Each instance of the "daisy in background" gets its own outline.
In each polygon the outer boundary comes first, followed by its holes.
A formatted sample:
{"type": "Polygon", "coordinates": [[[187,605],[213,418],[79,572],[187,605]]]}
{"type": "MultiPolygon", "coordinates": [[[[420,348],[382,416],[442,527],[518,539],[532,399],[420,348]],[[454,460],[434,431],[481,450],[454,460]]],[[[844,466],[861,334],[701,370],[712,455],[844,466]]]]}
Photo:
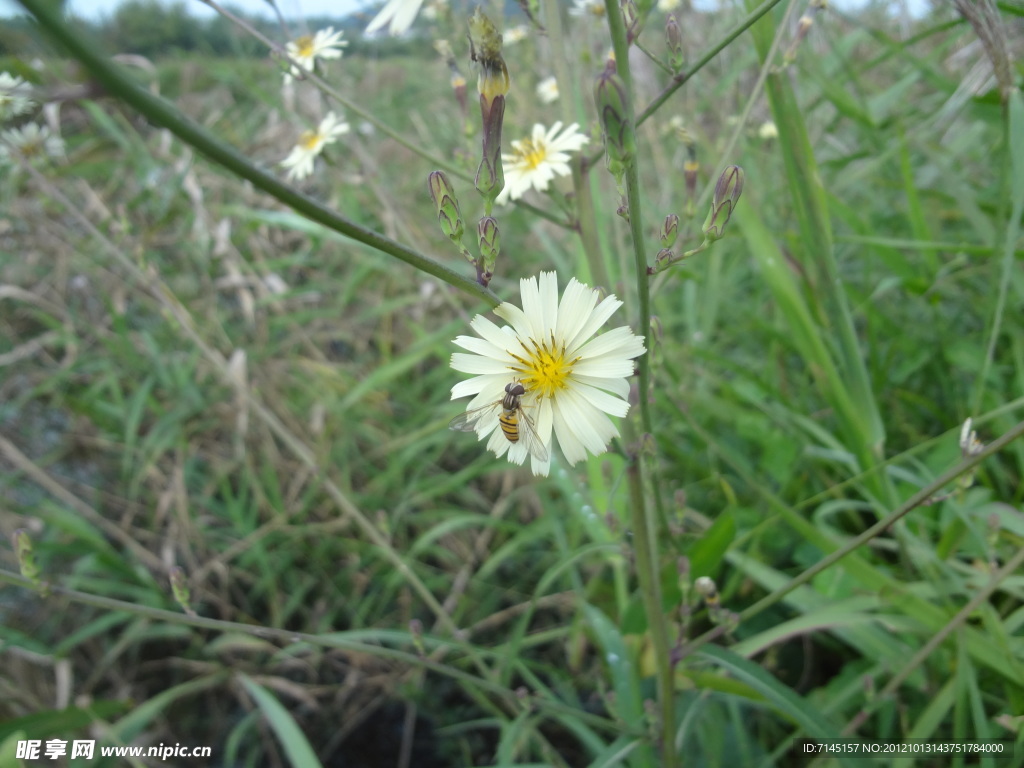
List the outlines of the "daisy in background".
{"type": "Polygon", "coordinates": [[[513,45],[524,40],[528,37],[530,29],[528,25],[523,24],[505,30],[502,35],[503,42],[506,46],[513,45]]]}
{"type": "Polygon", "coordinates": [[[0,120],[5,120],[26,113],[35,105],[30,97],[31,89],[30,85],[20,77],[13,76],[3,71],[0,75],[0,120]]]}
{"type": "Polygon", "coordinates": [[[284,80],[286,84],[291,83],[294,78],[299,76],[304,72],[313,72],[317,59],[336,59],[342,56],[341,48],[348,45],[347,41],[342,40],[343,31],[335,32],[331,26],[312,35],[305,35],[293,41],[288,42],[286,46],[287,55],[295,62],[284,74],[284,80]]]}
{"type": "Polygon", "coordinates": [[[289,180],[305,178],[313,172],[315,158],[321,154],[326,145],[334,143],[338,136],[348,133],[350,129],[349,124],[340,120],[333,112],[329,112],[324,118],[317,129],[304,131],[300,136],[298,142],[286,159],[279,164],[288,169],[287,177],[289,180]]]}
{"type": "Polygon", "coordinates": [[[536,88],[536,94],[539,100],[545,104],[551,104],[559,98],[559,91],[557,81],[554,76],[549,76],[539,82],[536,88]]]}
{"type": "Polygon", "coordinates": [[[8,130],[0,133],[0,162],[8,162],[18,159],[30,163],[34,163],[45,158],[58,158],[64,155],[64,143],[60,137],[52,133],[48,127],[33,123],[29,123],[21,127],[8,130]]]}
{"type": "Polygon", "coordinates": [[[541,192],[546,191],[551,180],[557,176],[567,176],[571,174],[568,152],[578,151],[589,141],[588,137],[580,133],[576,123],[571,124],[559,135],[562,128],[562,122],[556,122],[549,131],[540,124],[535,124],[531,137],[512,142],[512,154],[502,154],[505,180],[505,186],[495,201],[500,204],[519,199],[531,187],[541,192]]]}
{"type": "Polygon", "coordinates": [[[643,338],[635,336],[626,325],[594,337],[598,330],[622,304],[613,294],[598,302],[598,292],[572,278],[559,301],[557,278],[554,272],[542,272],[539,276],[521,280],[522,309],[505,302],[493,312],[512,327],[501,328],[478,314],[470,325],[481,338],[460,336],[453,342],[470,353],[453,353],[450,367],[475,376],[452,387],[452,399],[474,395],[466,410],[483,414],[473,425],[473,430],[498,457],[507,453],[510,461],[521,465],[530,454],[533,474],[548,475],[551,447],[555,439],[569,464],[606,452],[609,441],[619,433],[607,415],[622,417],[628,412],[629,377],[634,373],[633,359],[645,353],[643,338]],[[500,426],[496,411],[485,407],[504,398],[517,382],[524,391],[519,400],[524,418],[530,418],[536,438],[531,444],[527,441],[509,442],[500,426]]]}

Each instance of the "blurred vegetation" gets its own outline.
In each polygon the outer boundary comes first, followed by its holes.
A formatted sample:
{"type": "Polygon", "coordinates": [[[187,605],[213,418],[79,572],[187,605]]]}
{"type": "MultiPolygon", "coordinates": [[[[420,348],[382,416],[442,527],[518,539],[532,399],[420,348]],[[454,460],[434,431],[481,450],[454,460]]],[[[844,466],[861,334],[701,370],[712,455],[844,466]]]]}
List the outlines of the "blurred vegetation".
{"type": "MultiPolygon", "coordinates": [[[[315,765],[296,757],[308,741],[322,766],[651,766],[649,699],[654,696],[647,622],[632,580],[623,447],[538,481],[445,426],[461,408],[449,402],[451,341],[482,308],[385,255],[314,225],[205,160],[113,99],[98,95],[59,103],[67,157],[37,177],[5,168],[0,184],[0,529],[31,531],[44,580],[121,605],[7,587],[0,593],[0,742],[21,731],[33,738],[100,738],[104,744],[212,744],[215,766],[315,765]],[[198,617],[234,624],[189,622],[171,596],[169,568],[183,567],[198,617]],[[410,585],[410,573],[427,586],[462,633],[453,638],[410,585]],[[245,398],[252,397],[308,449],[316,468],[303,461],[245,398]],[[240,383],[227,383],[190,333],[233,362],[240,383]],[[382,534],[382,546],[354,522],[358,511],[382,534]]],[[[648,336],[655,376],[657,470],[668,499],[660,541],[666,608],[681,644],[722,627],[693,592],[695,577],[714,577],[725,610],[739,613],[813,566],[959,462],[959,425],[971,416],[984,443],[1016,427],[1024,410],[1024,247],[1011,214],[1020,194],[1010,164],[1022,151],[971,27],[942,7],[914,20],[874,6],[854,15],[824,11],[786,69],[770,64],[767,95],[752,97],[772,36],[790,42],[794,20],[778,9],[713,61],[640,128],[644,221],[653,258],[662,217],[678,212],[683,240],[698,238],[706,207],[686,204],[682,166],[694,146],[704,187],[726,162],[743,166],[747,183],[732,227],[714,249],[653,281],[655,323],[648,336]],[[819,180],[834,249],[817,251],[801,188],[819,180]],[[846,304],[858,360],[847,360],[835,299],[846,304]],[[854,392],[852,367],[864,366],[866,391],[854,392]],[[788,165],[810,160],[814,179],[788,165]],[[993,308],[1005,294],[998,334],[993,308]]],[[[679,662],[675,674],[685,766],[808,765],[791,747],[807,735],[835,734],[865,711],[855,735],[869,739],[1015,739],[1014,765],[1024,764],[1024,576],[1011,573],[966,618],[956,616],[1024,542],[1024,442],[1018,441],[982,463],[972,485],[953,483],[853,554],[679,662]],[[876,696],[923,649],[903,686],[876,696]]],[[[331,104],[307,81],[282,94],[280,66],[229,24],[135,1],[90,30],[111,54],[135,52],[156,62],[143,81],[258,164],[273,168],[331,104]]],[[[367,42],[353,42],[324,75],[343,94],[450,166],[469,221],[479,212],[471,187],[480,144],[475,115],[464,121],[429,37],[367,42]]],[[[302,188],[349,217],[466,272],[436,228],[425,182],[434,165],[350,113],[353,128],[302,188]]],[[[505,51],[515,87],[506,113],[505,143],[574,112],[595,124],[590,86],[608,47],[600,25],[574,19],[564,41],[534,35],[505,51]],[[580,76],[551,108],[531,98],[561,44],[580,76]]],[[[493,289],[516,303],[518,278],[549,269],[590,279],[576,233],[519,206],[499,211],[504,254],[493,289]]],[[[80,82],[23,21],[3,27],[0,51],[44,89],[80,82]]],[[[692,61],[740,20],[741,10],[688,14],[684,40],[692,61]]],[[[615,187],[600,167],[592,178],[606,246],[628,262],[615,187]]],[[[639,106],[666,87],[671,76],[642,57],[635,63],[639,106]]],[[[425,27],[452,40],[469,74],[461,21],[425,27]]],[[[663,57],[661,12],[654,12],[640,42],[663,57]]],[[[1022,54],[1020,14],[1000,5],[1012,49],[1022,54]]],[[[604,289],[630,299],[630,270],[622,265],[604,289]]],[[[951,765],[947,758],[907,759],[901,765],[951,765]]],[[[281,44],[276,24],[248,19],[281,44]]],[[[569,200],[527,199],[556,212],[569,200]]],[[[1,550],[3,569],[18,571],[11,549],[1,550]]]]}

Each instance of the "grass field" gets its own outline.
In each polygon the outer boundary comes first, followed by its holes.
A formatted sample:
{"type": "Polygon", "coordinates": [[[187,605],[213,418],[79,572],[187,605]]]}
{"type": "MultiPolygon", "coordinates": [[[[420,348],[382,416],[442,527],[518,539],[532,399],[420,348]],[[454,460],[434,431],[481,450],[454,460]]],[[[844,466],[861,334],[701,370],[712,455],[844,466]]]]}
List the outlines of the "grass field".
{"type": "MultiPolygon", "coordinates": [[[[416,21],[417,34],[449,41],[469,90],[463,115],[440,56],[351,54],[317,64],[318,76],[282,86],[283,60],[177,56],[103,66],[115,53],[78,36],[34,70],[20,53],[1,68],[35,82],[37,102],[64,87],[77,95],[8,119],[2,129],[49,120],[65,144],[54,157],[24,158],[10,147],[0,178],[0,526],[10,544],[0,555],[0,767],[38,764],[17,750],[24,741],[95,739],[95,758],[46,760],[60,766],[702,766],[889,765],[850,754],[806,757],[801,744],[841,739],[926,745],[899,766],[1024,765],[1024,268],[1024,104],[1021,93],[1024,24],[1019,6],[984,2],[911,20],[878,7],[855,14],[772,0],[710,12],[678,11],[685,62],[676,74],[665,41],[666,12],[627,4],[625,19],[545,5],[527,36],[501,52],[511,77],[501,143],[505,153],[536,124],[577,123],[590,142],[571,156],[572,173],[491,212],[474,188],[483,132],[463,8],[416,21]],[[552,270],[563,288],[573,277],[625,302],[608,327],[628,326],[647,346],[630,381],[630,410],[606,452],[571,465],[554,443],[547,477],[493,455],[474,435],[447,429],[468,401],[451,402],[453,341],[502,300],[521,306],[519,281],[552,270]],[[468,252],[477,255],[477,221],[489,212],[500,227],[500,254],[488,290],[441,230],[426,180],[443,169],[459,201],[468,252]],[[303,179],[287,181],[281,161],[331,110],[350,124],[303,179]],[[593,90],[614,44],[626,106],[611,109],[627,128],[606,147],[593,90]],[[718,176],[737,165],[744,185],[721,238],[700,250],[718,176]],[[100,746],[211,746],[210,757],[100,757],[100,746]],[[951,742],[997,744],[1011,760],[937,751],[951,742]],[[649,276],[663,247],[699,252],[649,276]],[[544,105],[534,87],[556,75],[560,99],[544,105]],[[680,217],[676,245],[658,242],[667,215],[680,217]],[[640,15],[638,43],[625,56],[631,9],[640,15]],[[605,169],[625,146],[621,183],[605,169]]],[[[69,32],[38,0],[24,0],[49,35],[69,32]]],[[[526,23],[486,8],[500,28],[526,23]]]]}

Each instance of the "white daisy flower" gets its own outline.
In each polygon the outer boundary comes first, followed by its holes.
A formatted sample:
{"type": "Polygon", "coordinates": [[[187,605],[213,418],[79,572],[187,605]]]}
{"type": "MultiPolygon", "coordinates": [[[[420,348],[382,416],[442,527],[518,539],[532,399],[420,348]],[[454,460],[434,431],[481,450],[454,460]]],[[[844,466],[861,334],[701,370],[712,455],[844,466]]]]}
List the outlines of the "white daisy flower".
{"type": "Polygon", "coordinates": [[[539,100],[545,104],[551,104],[559,98],[559,91],[557,81],[553,75],[540,81],[536,88],[536,94],[539,100]]]}
{"type": "Polygon", "coordinates": [[[305,35],[286,44],[287,55],[299,66],[292,65],[284,74],[284,83],[290,83],[294,77],[301,75],[303,71],[312,72],[317,59],[336,59],[342,57],[342,52],[338,49],[348,45],[347,41],[342,40],[343,31],[334,32],[333,27],[328,27],[311,36],[305,35]]]}
{"type": "Polygon", "coordinates": [[[550,467],[550,448],[554,437],[570,465],[586,458],[588,452],[599,456],[618,432],[608,415],[623,417],[628,411],[629,376],[634,372],[633,359],[646,352],[642,337],[636,337],[626,325],[592,338],[622,303],[613,294],[598,303],[598,292],[572,278],[559,302],[557,279],[554,272],[542,272],[538,278],[521,279],[522,309],[506,302],[493,312],[512,326],[501,328],[479,314],[470,325],[481,338],[461,335],[453,342],[470,353],[453,353],[451,360],[452,369],[476,375],[452,387],[452,399],[475,395],[454,423],[467,423],[497,456],[508,455],[510,461],[521,465],[530,454],[533,474],[547,475],[550,467]],[[530,421],[534,440],[509,441],[505,427],[498,429],[501,407],[493,407],[509,394],[517,394],[516,384],[521,384],[519,422],[530,421]]]}
{"type": "Polygon", "coordinates": [[[515,44],[524,40],[528,37],[530,29],[528,25],[523,24],[505,30],[502,34],[503,43],[507,46],[515,44]]]}
{"type": "Polygon", "coordinates": [[[379,13],[371,21],[365,31],[365,35],[371,35],[388,25],[389,33],[395,37],[408,31],[420,10],[424,0],[388,0],[379,13]]]}
{"type": "Polygon", "coordinates": [[[1,72],[0,77],[0,120],[5,120],[28,112],[34,104],[30,97],[31,87],[22,78],[11,75],[7,72],[1,72]]]}
{"type": "Polygon", "coordinates": [[[590,16],[603,17],[606,9],[603,0],[573,0],[573,7],[569,9],[569,14],[577,17],[586,16],[590,16]]]}
{"type": "Polygon", "coordinates": [[[568,163],[570,158],[567,152],[580,150],[590,139],[578,131],[578,124],[573,123],[559,136],[563,123],[557,122],[547,131],[542,124],[535,124],[531,138],[512,141],[512,154],[502,154],[505,186],[495,201],[500,204],[519,199],[531,187],[542,192],[546,190],[551,180],[556,176],[567,176],[572,173],[568,163]]]}
{"type": "Polygon", "coordinates": [[[349,123],[341,121],[333,112],[329,112],[324,118],[317,129],[304,131],[300,136],[298,142],[287,158],[279,164],[289,169],[287,176],[288,180],[297,179],[302,179],[310,175],[313,170],[315,158],[322,153],[325,146],[333,143],[337,140],[337,136],[348,133],[350,129],[349,123]]]}
{"type": "Polygon", "coordinates": [[[21,127],[8,130],[0,133],[0,161],[9,161],[13,158],[19,158],[27,162],[34,162],[46,157],[53,158],[61,157],[64,152],[64,143],[60,137],[52,133],[48,127],[33,123],[28,123],[21,127]]]}

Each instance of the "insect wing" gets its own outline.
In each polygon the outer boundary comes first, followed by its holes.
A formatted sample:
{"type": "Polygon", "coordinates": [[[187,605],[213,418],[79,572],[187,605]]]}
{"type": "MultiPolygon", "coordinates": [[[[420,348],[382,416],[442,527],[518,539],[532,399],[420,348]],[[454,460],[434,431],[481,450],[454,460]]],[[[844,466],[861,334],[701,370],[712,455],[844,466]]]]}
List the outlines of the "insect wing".
{"type": "Polygon", "coordinates": [[[517,410],[520,443],[521,441],[529,453],[539,461],[543,462],[548,460],[549,454],[547,447],[541,439],[531,418],[521,406],[517,410]]]}
{"type": "Polygon", "coordinates": [[[493,418],[496,421],[499,412],[502,406],[502,400],[500,399],[490,404],[458,414],[449,424],[449,429],[462,432],[476,432],[479,424],[484,423],[493,418]]]}

